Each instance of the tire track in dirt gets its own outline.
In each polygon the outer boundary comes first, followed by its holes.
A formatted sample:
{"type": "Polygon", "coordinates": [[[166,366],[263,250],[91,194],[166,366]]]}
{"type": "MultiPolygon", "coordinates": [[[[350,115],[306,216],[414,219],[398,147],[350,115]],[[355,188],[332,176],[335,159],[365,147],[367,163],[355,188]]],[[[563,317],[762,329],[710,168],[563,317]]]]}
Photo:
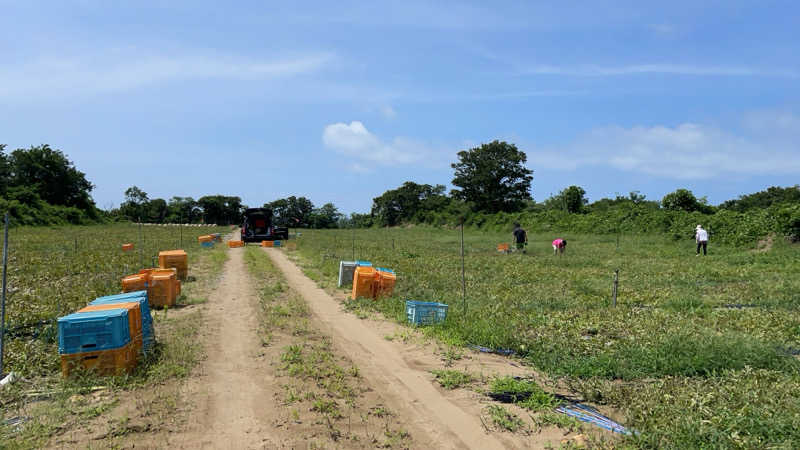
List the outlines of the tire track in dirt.
{"type": "Polygon", "coordinates": [[[191,414],[188,432],[171,441],[184,448],[243,449],[280,447],[270,433],[271,425],[268,421],[269,411],[274,408],[272,395],[269,388],[274,381],[269,374],[268,365],[256,355],[261,345],[257,333],[256,293],[244,263],[243,252],[229,251],[229,259],[225,264],[222,278],[217,288],[209,297],[206,322],[209,328],[205,337],[208,357],[203,363],[203,376],[188,387],[189,394],[195,398],[198,406],[191,414]]]}
{"type": "MultiPolygon", "coordinates": [[[[513,448],[519,445],[514,439],[486,433],[480,417],[463,409],[442,394],[430,381],[430,374],[409,364],[381,334],[353,315],[343,311],[339,303],[307,277],[279,250],[265,248],[274,263],[283,273],[290,286],[304,297],[313,314],[329,328],[324,332],[334,337],[338,345],[356,364],[373,385],[381,386],[381,390],[390,406],[418,429],[423,429],[430,441],[429,448],[463,448],[490,449],[513,448]]],[[[528,442],[524,447],[545,445],[528,442]]],[[[419,436],[414,439],[419,442],[419,436]]]]}

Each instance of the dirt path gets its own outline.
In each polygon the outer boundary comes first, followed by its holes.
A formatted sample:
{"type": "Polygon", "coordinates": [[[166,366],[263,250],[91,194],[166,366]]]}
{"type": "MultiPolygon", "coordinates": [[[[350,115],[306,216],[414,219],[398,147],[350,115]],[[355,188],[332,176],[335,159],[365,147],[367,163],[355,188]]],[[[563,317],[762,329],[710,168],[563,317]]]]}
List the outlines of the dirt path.
{"type": "Polygon", "coordinates": [[[456,398],[444,395],[432,382],[427,365],[412,357],[397,344],[387,340],[383,331],[342,310],[341,304],[304,275],[281,251],[274,249],[265,249],[275,264],[283,273],[291,287],[303,296],[315,316],[326,326],[326,331],[360,368],[372,383],[378,385],[393,409],[426,433],[430,448],[465,448],[488,449],[511,448],[543,448],[549,443],[557,444],[563,435],[557,431],[546,431],[534,436],[522,437],[511,434],[487,433],[480,417],[480,407],[474,399],[456,398]]]}
{"type": "Polygon", "coordinates": [[[270,391],[271,380],[265,362],[256,355],[261,345],[256,332],[258,328],[255,301],[256,296],[243,260],[243,251],[229,251],[229,258],[224,268],[223,276],[218,287],[209,297],[208,308],[207,359],[203,364],[204,372],[202,377],[190,383],[188,387],[197,404],[187,433],[179,436],[172,442],[186,448],[231,448],[242,449],[279,447],[270,436],[269,412],[273,409],[272,395],[270,391]]]}

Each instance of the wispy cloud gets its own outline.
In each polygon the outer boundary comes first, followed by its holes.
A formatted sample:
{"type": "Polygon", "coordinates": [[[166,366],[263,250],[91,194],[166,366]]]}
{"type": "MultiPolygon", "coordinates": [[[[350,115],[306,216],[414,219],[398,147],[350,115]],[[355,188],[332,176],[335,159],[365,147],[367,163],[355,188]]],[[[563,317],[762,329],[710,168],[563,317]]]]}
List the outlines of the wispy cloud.
{"type": "MultiPolygon", "coordinates": [[[[428,158],[434,151],[430,146],[410,138],[404,137],[396,137],[389,142],[385,142],[372,133],[359,121],[353,121],[349,124],[345,123],[335,123],[326,126],[323,131],[322,140],[325,147],[360,161],[386,166],[393,165],[409,165],[419,163],[426,159],[426,166],[432,158],[428,158]]],[[[354,166],[350,168],[358,171],[354,166]]]]}
{"type": "Polygon", "coordinates": [[[583,166],[603,166],[625,171],[642,173],[665,178],[680,179],[711,179],[728,174],[753,175],[788,174],[800,174],[800,144],[790,136],[798,131],[781,125],[800,122],[797,116],[781,114],[782,121],[772,120],[763,116],[747,119],[758,128],[758,134],[739,134],[708,125],[692,123],[686,123],[673,127],[661,126],[624,128],[615,126],[593,129],[573,142],[554,149],[538,149],[528,152],[529,160],[532,164],[568,170],[583,166]]]}
{"type": "Polygon", "coordinates": [[[634,64],[615,66],[587,65],[572,66],[538,65],[521,69],[519,73],[523,75],[554,75],[584,77],[598,77],[649,74],[704,76],[762,77],[800,78],[800,72],[790,69],[735,66],[714,66],[671,64],[634,64]]]}
{"type": "Polygon", "coordinates": [[[183,55],[121,54],[111,52],[107,54],[42,58],[26,64],[8,64],[5,69],[0,68],[0,98],[11,98],[37,96],[58,97],[91,93],[101,93],[127,90],[144,86],[175,81],[205,79],[240,80],[259,80],[294,76],[318,71],[335,59],[331,53],[324,53],[268,60],[251,58],[234,57],[226,55],[183,55]]]}

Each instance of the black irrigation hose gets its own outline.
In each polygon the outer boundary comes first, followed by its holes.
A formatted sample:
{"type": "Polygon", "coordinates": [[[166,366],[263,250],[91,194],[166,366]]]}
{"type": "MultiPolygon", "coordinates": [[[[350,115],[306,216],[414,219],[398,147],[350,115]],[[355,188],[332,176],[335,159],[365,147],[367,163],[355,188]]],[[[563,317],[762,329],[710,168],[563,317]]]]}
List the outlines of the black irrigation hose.
{"type": "Polygon", "coordinates": [[[56,322],[56,318],[52,318],[15,326],[4,330],[4,337],[10,339],[25,337],[38,337],[41,333],[41,329],[46,325],[51,324],[56,322]],[[32,328],[39,328],[35,331],[24,331],[32,328]]]}

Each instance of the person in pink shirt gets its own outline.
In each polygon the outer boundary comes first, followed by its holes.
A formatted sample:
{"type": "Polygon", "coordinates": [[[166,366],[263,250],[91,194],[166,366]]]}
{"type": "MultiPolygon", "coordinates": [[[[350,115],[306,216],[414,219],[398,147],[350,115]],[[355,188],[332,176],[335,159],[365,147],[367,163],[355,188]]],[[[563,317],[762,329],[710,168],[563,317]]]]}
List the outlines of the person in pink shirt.
{"type": "Polygon", "coordinates": [[[552,243],[553,248],[554,252],[554,255],[559,254],[563,254],[565,250],[567,243],[567,241],[563,239],[559,238],[556,238],[552,243]]]}

